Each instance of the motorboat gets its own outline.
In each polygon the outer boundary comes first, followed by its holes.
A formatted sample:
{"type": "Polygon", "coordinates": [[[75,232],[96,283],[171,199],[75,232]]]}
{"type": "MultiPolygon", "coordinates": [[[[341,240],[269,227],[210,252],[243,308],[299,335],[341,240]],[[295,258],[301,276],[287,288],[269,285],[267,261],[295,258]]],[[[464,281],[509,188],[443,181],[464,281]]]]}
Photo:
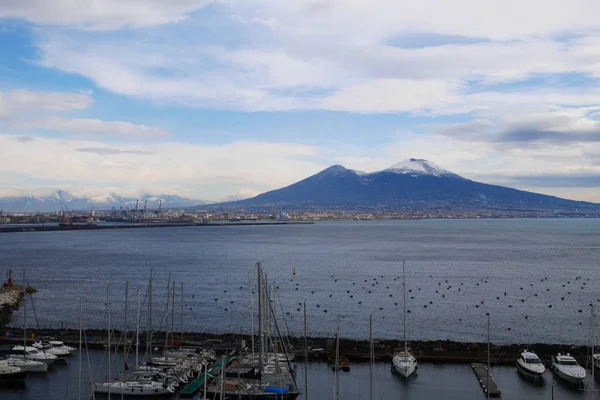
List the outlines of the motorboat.
{"type": "Polygon", "coordinates": [[[44,351],[40,351],[35,348],[30,346],[24,347],[19,345],[12,348],[13,353],[23,355],[25,352],[25,358],[28,360],[40,361],[50,365],[57,360],[57,355],[50,354],[44,351]]]}
{"type": "Polygon", "coordinates": [[[7,361],[0,361],[0,385],[23,385],[27,376],[28,371],[21,368],[20,367],[10,366],[7,361]]]}
{"type": "Polygon", "coordinates": [[[52,340],[47,342],[53,348],[64,350],[69,352],[70,353],[71,353],[77,350],[76,348],[69,346],[65,345],[64,342],[60,341],[52,340]]]}
{"type": "Polygon", "coordinates": [[[516,367],[519,374],[524,377],[531,380],[535,383],[541,383],[543,380],[543,375],[545,371],[545,367],[542,363],[538,356],[533,352],[525,350],[521,354],[519,358],[516,363],[516,367]]]}
{"type": "Polygon", "coordinates": [[[552,357],[552,369],[558,377],[569,383],[577,385],[583,386],[586,375],[586,370],[577,363],[577,362],[569,353],[565,354],[558,353],[558,355],[552,357]]]}
{"type": "Polygon", "coordinates": [[[593,361],[594,375],[594,379],[598,382],[600,382],[600,354],[593,354],[593,361]]]}
{"type": "Polygon", "coordinates": [[[30,372],[47,372],[48,368],[48,364],[41,361],[29,360],[24,358],[23,355],[19,355],[13,354],[9,358],[5,359],[9,366],[18,367],[26,370],[30,372]]]}
{"type": "Polygon", "coordinates": [[[71,351],[64,348],[64,346],[59,347],[55,347],[50,344],[44,344],[40,341],[39,341],[32,344],[32,348],[33,347],[48,354],[54,355],[59,359],[63,359],[71,355],[71,351]]]}
{"type": "Polygon", "coordinates": [[[413,375],[416,371],[418,367],[417,360],[413,355],[410,349],[406,348],[404,349],[397,349],[394,354],[392,361],[393,368],[395,372],[396,372],[405,378],[408,378],[413,375]]]}
{"type": "Polygon", "coordinates": [[[174,387],[163,383],[151,381],[140,382],[138,381],[122,381],[116,380],[116,381],[101,383],[94,383],[93,388],[94,393],[99,394],[109,394],[117,396],[133,396],[148,397],[171,396],[175,391],[174,387]]]}

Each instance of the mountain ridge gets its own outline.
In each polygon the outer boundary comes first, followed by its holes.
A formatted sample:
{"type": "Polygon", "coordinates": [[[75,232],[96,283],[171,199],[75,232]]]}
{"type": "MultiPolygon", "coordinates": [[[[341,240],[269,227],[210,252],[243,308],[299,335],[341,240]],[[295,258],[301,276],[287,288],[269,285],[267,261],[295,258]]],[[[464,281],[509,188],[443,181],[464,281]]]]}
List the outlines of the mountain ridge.
{"type": "Polygon", "coordinates": [[[347,209],[410,210],[512,210],[516,211],[585,210],[589,209],[600,210],[600,204],[566,199],[512,188],[473,181],[438,166],[424,159],[410,158],[383,170],[367,173],[360,173],[339,165],[334,165],[302,180],[282,188],[270,191],[251,198],[217,205],[223,207],[276,208],[316,209],[339,208],[347,209]]]}

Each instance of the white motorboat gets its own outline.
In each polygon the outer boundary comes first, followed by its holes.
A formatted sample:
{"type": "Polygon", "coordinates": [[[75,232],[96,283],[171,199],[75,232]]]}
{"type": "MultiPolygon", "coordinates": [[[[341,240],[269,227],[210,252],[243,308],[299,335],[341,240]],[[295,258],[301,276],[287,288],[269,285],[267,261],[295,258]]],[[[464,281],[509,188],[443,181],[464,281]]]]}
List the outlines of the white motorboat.
{"type": "Polygon", "coordinates": [[[593,354],[593,361],[594,375],[594,379],[598,382],[600,382],[600,354],[593,354]]]}
{"type": "Polygon", "coordinates": [[[538,356],[533,352],[525,350],[521,354],[519,358],[516,363],[516,368],[520,375],[526,378],[531,380],[535,383],[542,382],[543,380],[543,375],[545,371],[545,367],[542,363],[538,356]]]}
{"type": "Polygon", "coordinates": [[[406,290],[405,267],[405,263],[403,263],[403,307],[404,313],[403,317],[404,329],[404,348],[396,350],[392,360],[393,370],[405,378],[412,376],[416,371],[418,367],[417,361],[407,344],[407,323],[406,300],[406,290]]]}
{"type": "Polygon", "coordinates": [[[552,369],[558,377],[569,383],[583,386],[586,375],[585,369],[579,365],[575,359],[568,353],[565,355],[558,353],[558,355],[552,357],[552,369]]]}
{"type": "Polygon", "coordinates": [[[69,352],[70,353],[71,353],[77,350],[76,348],[69,346],[68,346],[63,343],[65,342],[52,340],[47,343],[54,348],[64,350],[69,352]]]}
{"type": "Polygon", "coordinates": [[[158,382],[118,381],[112,381],[114,382],[94,383],[93,388],[94,393],[107,394],[109,393],[116,396],[142,396],[146,397],[155,396],[171,396],[175,391],[174,387],[158,382]]]}
{"type": "Polygon", "coordinates": [[[19,385],[24,384],[27,376],[28,371],[18,367],[11,366],[5,361],[0,361],[0,385],[19,385]]]}
{"type": "Polygon", "coordinates": [[[19,345],[20,346],[14,346],[11,350],[16,354],[22,355],[25,351],[25,358],[28,360],[40,361],[47,364],[51,364],[57,360],[57,356],[43,351],[40,351],[34,347],[28,346],[25,348],[19,345]]]}
{"type": "Polygon", "coordinates": [[[64,348],[59,347],[55,347],[50,344],[44,344],[40,341],[39,341],[32,344],[32,346],[39,350],[49,354],[55,355],[58,359],[63,359],[68,357],[72,352],[64,348]]]}
{"type": "Polygon", "coordinates": [[[25,359],[22,355],[16,355],[14,354],[5,360],[9,366],[18,367],[26,370],[30,372],[47,372],[48,368],[48,364],[40,361],[30,360],[25,359]]]}

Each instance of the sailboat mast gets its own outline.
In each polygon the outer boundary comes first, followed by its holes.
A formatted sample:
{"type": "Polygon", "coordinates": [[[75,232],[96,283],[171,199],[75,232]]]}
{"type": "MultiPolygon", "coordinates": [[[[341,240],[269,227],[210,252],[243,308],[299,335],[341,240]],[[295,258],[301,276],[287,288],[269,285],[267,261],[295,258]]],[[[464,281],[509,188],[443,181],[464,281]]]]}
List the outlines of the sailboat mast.
{"type": "Polygon", "coordinates": [[[304,367],[304,377],[305,387],[304,400],[308,400],[308,370],[307,372],[308,364],[308,350],[307,327],[307,318],[306,299],[304,302],[304,358],[305,362],[304,367]]]}
{"type": "Polygon", "coordinates": [[[487,371],[486,394],[488,400],[490,396],[489,391],[490,370],[490,346],[490,317],[488,314],[487,329],[487,371]]]}
{"type": "Polygon", "coordinates": [[[79,345],[78,364],[79,362],[78,369],[78,400],[81,400],[81,390],[82,368],[82,347],[83,317],[82,304],[82,300],[80,297],[79,301],[80,305],[79,320],[79,345]]]}
{"type": "Polygon", "coordinates": [[[152,293],[152,276],[153,272],[151,269],[150,274],[148,289],[148,309],[147,330],[146,351],[146,355],[149,357],[152,351],[152,293]]]}
{"type": "Polygon", "coordinates": [[[165,337],[164,350],[167,350],[168,344],[168,340],[170,324],[169,318],[170,310],[171,288],[171,273],[169,273],[168,280],[167,289],[167,293],[166,297],[167,301],[166,307],[165,326],[165,337]]]}
{"type": "Polygon", "coordinates": [[[406,287],[405,266],[405,261],[403,261],[403,314],[404,336],[404,349],[405,353],[406,353],[408,349],[407,344],[407,331],[406,310],[406,287]]]}
{"type": "Polygon", "coordinates": [[[250,278],[250,274],[249,273],[248,281],[250,302],[251,330],[251,339],[252,357],[252,361],[254,364],[255,360],[255,330],[254,321],[255,323],[254,316],[254,306],[252,288],[252,282],[250,278]]]}
{"type": "Polygon", "coordinates": [[[183,317],[184,311],[184,286],[182,281],[181,286],[181,301],[180,308],[181,306],[180,325],[180,347],[184,346],[183,345],[183,334],[184,330],[183,326],[184,316],[183,317]]]}
{"type": "Polygon", "coordinates": [[[124,337],[125,343],[127,343],[128,331],[128,299],[129,285],[129,281],[126,281],[125,288],[125,300],[124,321],[124,337]]]}
{"type": "Polygon", "coordinates": [[[26,326],[27,322],[26,305],[27,301],[26,290],[27,287],[26,282],[26,271],[24,268],[23,273],[23,308],[24,322],[23,326],[24,332],[24,345],[23,343],[24,349],[24,360],[26,360],[27,350],[27,343],[26,326]]]}
{"type": "Polygon", "coordinates": [[[263,298],[263,289],[262,272],[262,268],[260,262],[257,265],[258,287],[258,299],[259,321],[258,331],[259,341],[259,376],[262,381],[263,365],[264,344],[263,331],[263,313],[264,309],[263,298]]]}
{"type": "MultiPolygon", "coordinates": [[[[594,361],[595,363],[594,354],[594,330],[595,322],[594,307],[592,303],[591,306],[591,336],[590,340],[591,344],[592,369],[592,382],[595,382],[595,368],[594,361]]],[[[592,399],[596,398],[595,397],[595,391],[592,386],[592,399]]]]}
{"type": "Polygon", "coordinates": [[[339,400],[339,368],[340,370],[339,359],[340,355],[339,354],[339,345],[340,323],[340,317],[338,316],[336,335],[336,342],[335,361],[334,366],[335,372],[334,379],[335,377],[334,396],[334,400],[339,400]]]}
{"type": "Polygon", "coordinates": [[[369,383],[369,400],[373,400],[373,364],[374,358],[373,337],[372,316],[372,312],[369,317],[369,338],[370,348],[369,383]]]}
{"type": "Polygon", "coordinates": [[[141,313],[140,306],[140,289],[138,285],[137,292],[137,307],[136,328],[136,335],[135,339],[136,341],[135,347],[136,345],[135,364],[135,369],[137,370],[139,363],[139,333],[140,311],[141,313]]]}
{"type": "Polygon", "coordinates": [[[110,399],[111,379],[111,361],[110,357],[111,353],[111,317],[109,297],[109,289],[107,289],[107,310],[108,332],[107,346],[108,356],[108,383],[109,381],[108,388],[108,396],[110,399]]]}
{"type": "Polygon", "coordinates": [[[174,281],[172,287],[172,295],[171,304],[172,308],[171,317],[171,350],[173,347],[173,343],[175,335],[174,328],[175,308],[175,290],[176,286],[174,281]]]}

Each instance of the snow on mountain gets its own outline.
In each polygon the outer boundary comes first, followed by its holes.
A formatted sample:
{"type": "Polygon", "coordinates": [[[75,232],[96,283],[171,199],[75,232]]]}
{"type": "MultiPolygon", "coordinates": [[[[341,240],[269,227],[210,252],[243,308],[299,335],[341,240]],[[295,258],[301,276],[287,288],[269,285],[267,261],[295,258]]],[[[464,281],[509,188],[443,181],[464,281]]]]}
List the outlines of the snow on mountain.
{"type": "Polygon", "coordinates": [[[387,172],[399,174],[416,175],[427,175],[439,177],[442,176],[451,176],[458,177],[458,175],[444,169],[434,163],[424,159],[410,158],[411,159],[404,160],[384,170],[383,172],[387,172]]]}

